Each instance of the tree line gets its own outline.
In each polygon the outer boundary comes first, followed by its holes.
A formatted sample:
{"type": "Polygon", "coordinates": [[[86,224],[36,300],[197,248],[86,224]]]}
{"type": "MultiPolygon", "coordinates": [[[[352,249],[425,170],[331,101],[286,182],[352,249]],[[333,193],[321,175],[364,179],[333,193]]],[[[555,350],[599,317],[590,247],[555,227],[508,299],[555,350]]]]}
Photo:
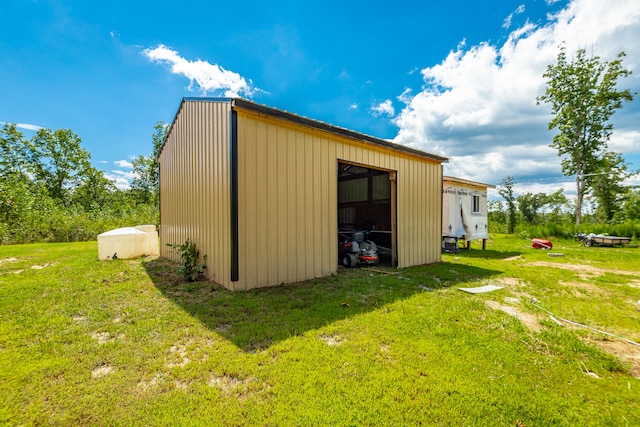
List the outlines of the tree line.
{"type": "Polygon", "coordinates": [[[168,127],[164,122],[157,122],[152,135],[153,153],[148,156],[139,155],[132,161],[134,177],[128,189],[121,190],[98,169],[91,165],[91,155],[82,145],[81,138],[69,129],[40,129],[28,140],[15,124],[7,123],[0,130],[0,244],[93,240],[104,231],[134,224],[159,224],[158,207],[159,203],[157,157],[168,127]]]}
{"type": "MultiPolygon", "coordinates": [[[[617,80],[632,73],[622,67],[623,51],[611,62],[602,61],[596,56],[589,57],[584,49],[579,49],[572,61],[567,57],[566,48],[562,45],[555,64],[549,65],[543,76],[548,80],[545,93],[537,98],[537,102],[550,104],[552,117],[547,129],[557,131],[550,145],[562,157],[561,166],[564,175],[576,178],[576,200],[570,200],[559,190],[550,195],[529,193],[514,197],[515,178],[510,176],[501,181],[497,191],[505,200],[489,202],[489,221],[492,231],[512,233],[520,228],[546,227],[532,231],[539,236],[568,236],[578,231],[599,232],[605,227],[619,227],[606,230],[612,234],[640,234],[640,190],[624,186],[625,180],[638,172],[630,171],[621,154],[610,151],[607,144],[614,128],[609,119],[626,102],[633,100],[635,94],[618,88],[617,80]],[[586,197],[593,209],[583,216],[583,203],[586,197]]],[[[163,122],[157,122],[152,134],[152,155],[138,156],[132,161],[134,177],[127,190],[119,190],[102,172],[91,165],[89,152],[81,146],[81,139],[69,129],[39,129],[31,139],[26,139],[15,124],[5,124],[0,132],[0,244],[16,243],[73,241],[93,239],[102,232],[126,225],[159,223],[159,194],[157,157],[169,127],[163,122]]]]}
{"type": "Polygon", "coordinates": [[[597,191],[593,191],[586,195],[589,208],[582,212],[580,224],[576,224],[577,200],[567,197],[562,188],[551,194],[529,192],[516,196],[513,190],[516,181],[511,175],[501,181],[497,188],[498,193],[505,199],[488,201],[489,226],[491,232],[527,234],[531,237],[570,237],[579,232],[593,233],[605,233],[613,235],[640,236],[640,189],[629,186],[614,194],[604,195],[597,191]]]}

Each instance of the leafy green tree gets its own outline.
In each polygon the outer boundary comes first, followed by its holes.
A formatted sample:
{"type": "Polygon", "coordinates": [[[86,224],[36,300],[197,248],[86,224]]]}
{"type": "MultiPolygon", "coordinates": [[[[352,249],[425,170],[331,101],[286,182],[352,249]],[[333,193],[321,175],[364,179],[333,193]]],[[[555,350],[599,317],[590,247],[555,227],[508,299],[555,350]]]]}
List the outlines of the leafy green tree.
{"type": "Polygon", "coordinates": [[[624,196],[627,190],[622,182],[634,174],[628,172],[628,167],[621,155],[617,153],[609,152],[605,152],[599,160],[599,172],[593,175],[591,180],[592,192],[597,204],[596,215],[599,220],[606,222],[611,222],[617,212],[621,211],[623,207],[624,196]]]}
{"type": "Polygon", "coordinates": [[[134,177],[131,183],[131,191],[136,199],[140,203],[149,203],[157,207],[159,203],[159,188],[158,165],[157,159],[163,143],[168,131],[169,126],[162,121],[158,121],[154,127],[154,131],[152,135],[152,142],[153,148],[151,156],[140,155],[133,160],[133,165],[134,177]]]}
{"type": "Polygon", "coordinates": [[[89,167],[83,173],[82,181],[74,191],[72,197],[73,202],[83,207],[84,211],[89,211],[102,209],[113,203],[113,196],[118,190],[113,182],[105,177],[103,172],[93,167],[89,167]]]}
{"type": "Polygon", "coordinates": [[[536,221],[536,216],[538,212],[547,202],[547,198],[546,194],[542,193],[535,194],[529,193],[516,197],[518,208],[524,220],[525,221],[530,224],[534,224],[536,221]]]}
{"type": "Polygon", "coordinates": [[[514,195],[513,188],[515,184],[515,180],[513,176],[509,176],[503,179],[502,179],[497,188],[498,193],[504,198],[507,205],[507,227],[508,233],[513,233],[515,228],[516,222],[516,199],[514,195]]]}
{"type": "Polygon", "coordinates": [[[551,146],[557,150],[559,156],[566,156],[562,161],[562,171],[567,176],[576,176],[577,199],[576,204],[576,224],[580,225],[583,197],[589,192],[592,174],[598,171],[600,154],[605,150],[614,126],[608,121],[615,111],[621,108],[624,101],[631,101],[634,95],[628,90],[618,90],[616,86],[618,78],[628,76],[632,72],[621,67],[624,52],[620,52],[615,60],[603,63],[598,56],[587,57],[585,49],[579,49],[571,62],[567,57],[566,48],[563,44],[557,57],[557,64],[549,65],[543,76],[548,80],[545,94],[537,98],[537,103],[544,102],[550,104],[553,117],[548,126],[549,130],[557,128],[558,132],[553,138],[551,146]]]}
{"type": "Polygon", "coordinates": [[[560,189],[550,195],[547,195],[545,205],[549,207],[551,211],[548,218],[553,222],[558,222],[563,208],[568,206],[568,201],[567,197],[563,194],[563,189],[560,189]]]}
{"type": "Polygon", "coordinates": [[[28,146],[26,141],[22,132],[18,131],[15,124],[6,123],[0,130],[0,176],[6,178],[15,173],[25,173],[28,169],[28,146]]]}
{"type": "Polygon", "coordinates": [[[488,223],[490,232],[505,232],[507,228],[507,218],[502,201],[498,200],[488,200],[488,223]]]}
{"type": "Polygon", "coordinates": [[[640,220],[640,190],[633,190],[629,192],[624,203],[624,213],[627,220],[640,220]]]}
{"type": "Polygon", "coordinates": [[[81,139],[69,129],[60,129],[53,131],[49,129],[39,129],[32,139],[29,145],[30,150],[29,159],[36,181],[41,182],[47,189],[51,197],[66,206],[70,206],[73,190],[81,184],[85,174],[90,168],[90,155],[88,151],[81,147],[81,139]]]}

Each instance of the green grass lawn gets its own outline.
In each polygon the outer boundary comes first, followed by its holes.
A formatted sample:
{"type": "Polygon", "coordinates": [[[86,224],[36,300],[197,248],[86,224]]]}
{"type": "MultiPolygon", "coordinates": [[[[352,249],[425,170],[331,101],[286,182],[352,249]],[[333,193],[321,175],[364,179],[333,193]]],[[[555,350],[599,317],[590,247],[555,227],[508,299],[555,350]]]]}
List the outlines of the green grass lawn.
{"type": "Polygon", "coordinates": [[[0,246],[0,424],[13,425],[436,425],[537,426],[562,425],[640,425],[640,347],[587,328],[558,325],[541,307],[563,318],[640,343],[640,249],[633,245],[621,248],[586,248],[573,241],[554,241],[553,253],[563,253],[563,257],[549,257],[549,251],[533,250],[527,240],[497,235],[483,252],[475,242],[472,250],[443,256],[443,263],[384,272],[360,269],[340,270],[336,276],[303,283],[234,294],[209,282],[181,283],[175,274],[175,265],[161,259],[97,261],[97,243],[0,246]],[[473,296],[458,289],[491,284],[502,286],[501,290],[473,296]]]}

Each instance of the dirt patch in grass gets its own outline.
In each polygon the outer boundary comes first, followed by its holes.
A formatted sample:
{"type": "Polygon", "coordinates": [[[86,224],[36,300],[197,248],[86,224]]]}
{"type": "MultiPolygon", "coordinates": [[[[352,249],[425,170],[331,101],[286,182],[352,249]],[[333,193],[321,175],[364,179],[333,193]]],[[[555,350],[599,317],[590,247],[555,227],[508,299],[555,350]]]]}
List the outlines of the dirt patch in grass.
{"type": "Polygon", "coordinates": [[[240,400],[244,400],[251,397],[258,395],[271,388],[269,385],[262,383],[257,379],[252,377],[242,378],[241,376],[234,374],[225,374],[221,375],[212,375],[209,382],[209,386],[217,388],[221,391],[223,396],[234,396],[240,400]]]}
{"type": "Polygon", "coordinates": [[[588,273],[592,275],[600,276],[607,273],[632,276],[640,278],[640,272],[636,272],[623,270],[598,268],[589,265],[577,264],[566,264],[541,261],[526,263],[527,266],[535,266],[556,268],[579,272],[580,273],[588,273]]]}
{"type": "Polygon", "coordinates": [[[503,278],[499,278],[492,280],[496,284],[500,286],[514,288],[525,286],[525,284],[523,280],[518,278],[508,277],[501,277],[503,278]]]}
{"type": "Polygon", "coordinates": [[[14,257],[12,257],[8,258],[0,259],[0,265],[2,265],[6,263],[10,263],[19,261],[18,258],[14,257]]]}
{"type": "Polygon", "coordinates": [[[640,280],[632,280],[628,282],[627,285],[634,288],[640,288],[640,280]]]}
{"type": "Polygon", "coordinates": [[[573,296],[577,298],[595,297],[602,298],[607,297],[610,293],[595,285],[590,283],[585,282],[571,281],[560,281],[557,283],[570,289],[573,296]]]}
{"type": "Polygon", "coordinates": [[[114,340],[119,338],[123,338],[123,335],[113,335],[108,332],[95,332],[91,334],[91,335],[93,339],[97,340],[98,344],[104,344],[108,342],[114,341],[114,340]]]}
{"type": "Polygon", "coordinates": [[[320,335],[319,338],[324,341],[330,346],[338,346],[345,342],[346,341],[342,336],[338,335],[320,335]]]}
{"type": "Polygon", "coordinates": [[[509,305],[502,304],[496,301],[488,300],[484,302],[488,307],[493,309],[502,311],[512,316],[517,318],[524,326],[531,330],[538,333],[541,329],[537,316],[527,313],[521,311],[517,308],[513,306],[509,305]]]}
{"type": "Polygon", "coordinates": [[[101,378],[106,376],[112,373],[115,369],[115,368],[109,365],[104,364],[93,369],[92,373],[91,374],[92,378],[101,378]]]}
{"type": "Polygon", "coordinates": [[[176,361],[167,363],[167,368],[179,367],[183,367],[190,363],[190,360],[187,356],[187,352],[186,345],[181,344],[177,344],[172,346],[169,350],[170,357],[176,361]]]}
{"type": "Polygon", "coordinates": [[[606,340],[599,341],[593,343],[606,352],[614,354],[620,361],[630,364],[630,375],[640,379],[640,346],[622,341],[606,340]]]}
{"type": "Polygon", "coordinates": [[[486,282],[487,284],[491,284],[499,286],[509,290],[513,296],[527,300],[531,300],[532,296],[522,290],[527,288],[527,284],[521,279],[512,277],[502,277],[500,278],[492,279],[486,282]]]}
{"type": "Polygon", "coordinates": [[[32,264],[31,269],[35,269],[38,270],[53,266],[57,265],[57,263],[46,263],[42,265],[33,265],[32,264]]]}
{"type": "Polygon", "coordinates": [[[161,383],[165,380],[163,373],[158,373],[152,378],[148,380],[143,380],[137,383],[137,389],[142,392],[147,392],[155,388],[161,383]]]}

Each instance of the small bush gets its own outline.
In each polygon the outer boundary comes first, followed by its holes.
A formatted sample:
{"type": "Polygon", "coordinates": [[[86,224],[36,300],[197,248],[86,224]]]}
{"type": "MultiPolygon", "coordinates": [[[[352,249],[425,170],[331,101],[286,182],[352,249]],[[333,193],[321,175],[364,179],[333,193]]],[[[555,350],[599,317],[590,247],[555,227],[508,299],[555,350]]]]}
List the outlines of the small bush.
{"type": "Polygon", "coordinates": [[[186,281],[191,282],[195,281],[203,276],[204,269],[207,268],[206,263],[207,257],[206,253],[203,257],[202,264],[198,265],[199,251],[197,250],[195,242],[191,242],[188,238],[182,245],[172,244],[166,244],[180,255],[181,263],[176,272],[186,281]]]}

